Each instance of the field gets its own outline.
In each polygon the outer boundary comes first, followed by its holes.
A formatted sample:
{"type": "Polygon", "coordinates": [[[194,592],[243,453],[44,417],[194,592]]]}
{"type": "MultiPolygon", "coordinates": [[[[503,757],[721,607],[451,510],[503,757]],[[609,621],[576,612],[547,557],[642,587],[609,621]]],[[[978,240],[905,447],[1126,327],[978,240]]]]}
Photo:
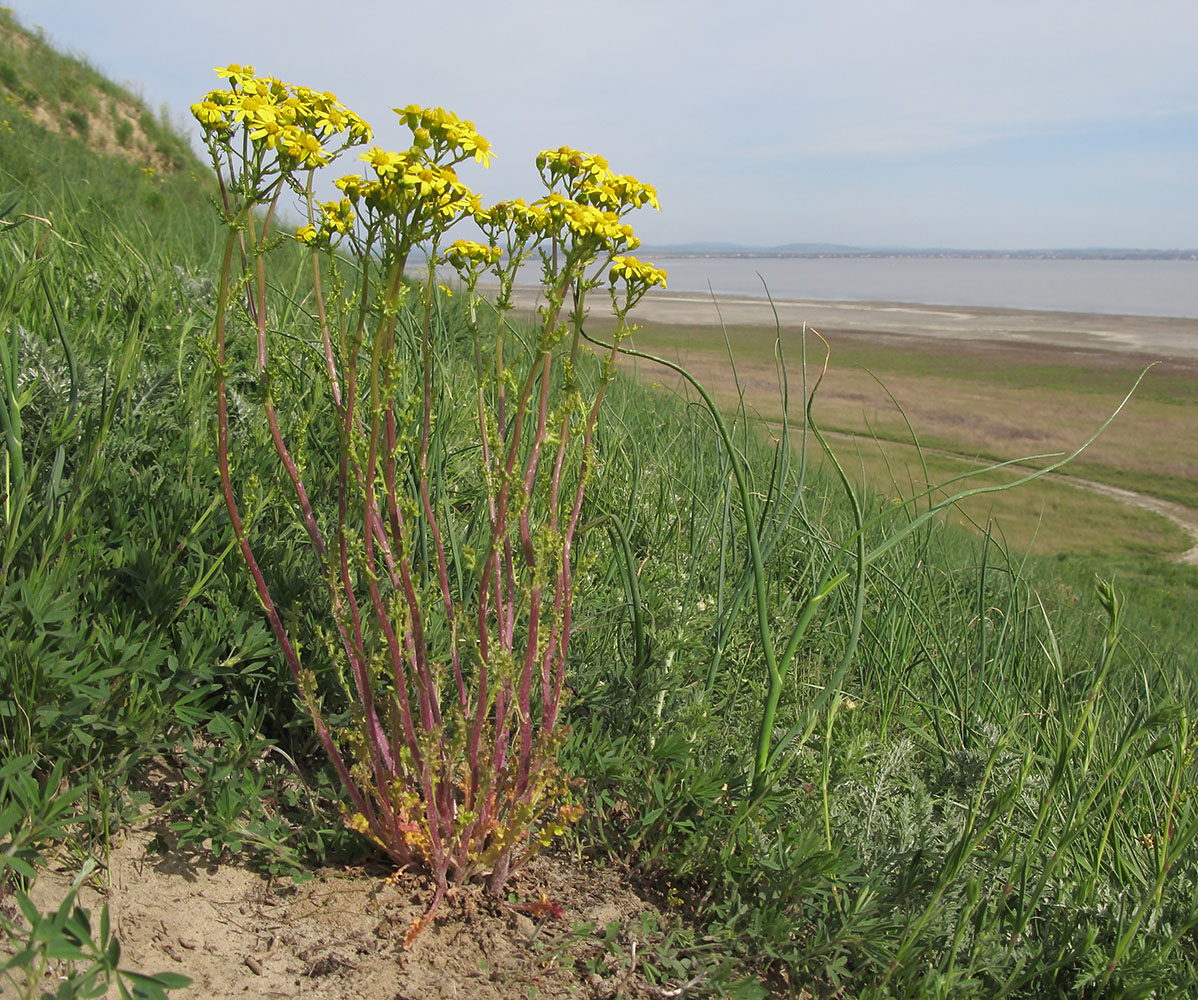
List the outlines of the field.
{"type": "MultiPolygon", "coordinates": [[[[516,317],[487,356],[476,327],[493,305],[394,279],[388,300],[359,309],[383,339],[333,349],[322,296],[371,273],[286,231],[269,240],[252,210],[225,226],[213,177],[153,115],[113,151],[87,143],[132,118],[87,68],[50,52],[0,12],[0,86],[10,109],[0,150],[0,372],[5,461],[0,545],[0,982],[6,994],[183,996],[442,997],[1190,997],[1198,988],[1198,820],[1194,672],[1198,569],[1171,561],[1188,543],[1166,520],[1050,480],[944,507],[922,488],[1010,456],[1073,450],[1111,414],[1142,368],[1132,355],[823,331],[833,352],[808,425],[803,424],[801,346],[784,330],[791,402],[782,412],[771,328],[730,329],[740,394],[717,326],[647,323],[631,343],[688,366],[690,376],[625,355],[609,383],[601,360],[516,317]],[[467,837],[493,802],[504,802],[461,878],[447,878],[430,833],[467,837]],[[540,796],[508,794],[500,731],[509,733],[540,796]],[[380,399],[356,425],[342,401],[359,362],[380,399]],[[344,511],[374,490],[396,502],[363,530],[344,511]],[[510,489],[518,489],[505,558],[493,532],[510,489]],[[534,637],[570,615],[570,649],[534,637]],[[558,728],[549,666],[534,678],[533,661],[562,667],[558,728]],[[370,656],[343,655],[337,639],[356,630],[370,656]],[[508,614],[462,611],[494,591],[508,614]],[[504,882],[495,858],[533,855],[504,882]],[[489,404],[523,384],[528,408],[489,404]],[[401,647],[413,672],[384,669],[384,656],[401,647]],[[33,90],[37,76],[65,83],[58,98],[33,90]],[[232,248],[262,238],[238,273],[232,248]],[[456,630],[477,618],[480,638],[458,643],[456,630]],[[416,759],[453,761],[431,780],[416,759]],[[495,453],[532,465],[496,472],[495,453]],[[403,751],[381,753],[384,727],[403,751]],[[422,733],[399,745],[402,720],[422,733]],[[537,472],[541,448],[561,456],[537,472]]],[[[1172,360],[1152,369],[1123,413],[1068,472],[1185,505],[1195,502],[1192,363],[1172,360]]]]}

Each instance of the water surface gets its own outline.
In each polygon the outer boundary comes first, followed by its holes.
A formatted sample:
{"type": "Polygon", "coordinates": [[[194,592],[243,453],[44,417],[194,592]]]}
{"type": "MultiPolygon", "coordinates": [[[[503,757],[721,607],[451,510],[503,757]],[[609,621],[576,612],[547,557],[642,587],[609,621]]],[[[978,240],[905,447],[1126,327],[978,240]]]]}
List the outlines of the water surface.
{"type": "Polygon", "coordinates": [[[766,286],[774,299],[866,302],[875,301],[1152,316],[1198,318],[1198,260],[1086,260],[958,258],[862,258],[678,257],[644,254],[669,272],[669,291],[707,292],[709,286],[716,294],[764,297],[766,286]]]}

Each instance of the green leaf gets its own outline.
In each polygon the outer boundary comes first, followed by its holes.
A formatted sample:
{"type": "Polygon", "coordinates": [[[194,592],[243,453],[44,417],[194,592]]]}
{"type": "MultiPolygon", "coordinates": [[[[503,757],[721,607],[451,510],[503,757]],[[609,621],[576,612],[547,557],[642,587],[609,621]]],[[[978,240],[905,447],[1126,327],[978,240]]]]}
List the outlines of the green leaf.
{"type": "Polygon", "coordinates": [[[4,970],[25,968],[29,966],[34,958],[36,950],[32,947],[27,947],[16,953],[0,968],[4,970]]]}
{"type": "Polygon", "coordinates": [[[88,955],[74,942],[67,937],[57,936],[48,942],[45,949],[45,953],[48,958],[66,961],[87,961],[88,955]]]}
{"type": "Polygon", "coordinates": [[[18,906],[32,928],[36,928],[44,919],[41,913],[24,892],[16,891],[16,897],[18,906]]]}
{"type": "Polygon", "coordinates": [[[167,990],[180,989],[191,985],[192,981],[189,977],[175,973],[163,972],[151,975],[122,970],[118,982],[122,997],[126,997],[130,1000],[167,1000],[167,990]],[[127,992],[126,981],[133,986],[132,993],[127,992]]]}
{"type": "Polygon", "coordinates": [[[10,856],[0,862],[0,868],[5,864],[23,877],[31,880],[35,878],[35,870],[30,864],[20,857],[14,856],[10,856]]]}

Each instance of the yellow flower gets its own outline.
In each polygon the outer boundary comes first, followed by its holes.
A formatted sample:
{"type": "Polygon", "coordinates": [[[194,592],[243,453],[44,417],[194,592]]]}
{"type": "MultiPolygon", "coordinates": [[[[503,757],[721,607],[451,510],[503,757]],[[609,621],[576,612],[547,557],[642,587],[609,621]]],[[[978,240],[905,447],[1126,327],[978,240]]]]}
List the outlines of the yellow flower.
{"type": "Polygon", "coordinates": [[[460,145],[464,152],[470,155],[485,168],[489,167],[490,160],[493,155],[489,141],[475,133],[470,136],[462,138],[460,145]]]}
{"type": "Polygon", "coordinates": [[[316,133],[321,133],[326,137],[333,134],[347,133],[351,143],[366,141],[370,136],[370,127],[354,113],[340,104],[335,95],[329,92],[318,92],[302,86],[292,86],[292,97],[286,102],[295,108],[306,128],[316,133]]]}
{"type": "Polygon", "coordinates": [[[192,114],[203,127],[210,128],[224,125],[225,109],[214,101],[210,97],[201,102],[191,105],[192,114]]]}
{"type": "Polygon", "coordinates": [[[662,269],[657,268],[650,262],[641,262],[633,256],[613,256],[609,276],[610,281],[613,285],[622,278],[631,286],[641,286],[646,289],[657,285],[666,288],[667,273],[662,269]]]}
{"type": "Polygon", "coordinates": [[[544,150],[537,157],[537,167],[546,183],[551,186],[564,179],[568,191],[576,197],[587,186],[602,186],[609,183],[614,177],[604,157],[563,146],[555,150],[544,150]]]}
{"type": "Polygon", "coordinates": [[[360,177],[356,175],[347,175],[333,182],[351,202],[356,202],[360,196],[362,192],[363,185],[367,183],[360,177]]]}
{"type": "Polygon", "coordinates": [[[246,78],[253,78],[255,70],[253,65],[230,64],[226,67],[215,67],[214,70],[220,77],[229,79],[234,86],[240,85],[241,81],[246,78]]]}
{"type": "Polygon", "coordinates": [[[344,236],[352,227],[355,217],[351,201],[347,198],[343,198],[338,201],[321,202],[318,206],[322,215],[322,231],[328,234],[336,233],[344,236]]]}
{"type": "Polygon", "coordinates": [[[405,157],[401,154],[384,150],[377,146],[362,154],[360,158],[371,165],[380,179],[386,179],[398,173],[405,163],[405,157]]]}
{"type": "Polygon", "coordinates": [[[426,196],[444,191],[448,183],[447,179],[437,168],[429,166],[409,166],[403,173],[403,182],[406,186],[414,189],[422,196],[426,196]]]}
{"type": "Polygon", "coordinates": [[[618,195],[622,203],[630,207],[640,207],[647,204],[660,211],[660,206],[655,188],[651,185],[640,182],[635,178],[628,175],[613,176],[611,186],[618,195]]]}
{"type": "Polygon", "coordinates": [[[566,224],[575,235],[581,237],[596,237],[613,249],[618,248],[630,249],[638,245],[631,226],[621,223],[619,217],[615,212],[602,210],[591,205],[569,202],[563,213],[566,224]]]}
{"type": "Polygon", "coordinates": [[[416,149],[427,150],[432,159],[437,160],[448,154],[456,160],[472,157],[484,166],[488,166],[491,155],[490,143],[477,133],[473,122],[460,118],[453,112],[439,107],[426,108],[414,104],[392,110],[400,117],[402,123],[412,130],[416,149]]]}
{"type": "Polygon", "coordinates": [[[289,126],[283,130],[283,147],[288,156],[296,160],[299,165],[310,167],[315,167],[323,165],[328,162],[328,158],[325,154],[320,142],[315,135],[304,131],[295,126],[289,126]]]}
{"type": "Polygon", "coordinates": [[[447,248],[444,253],[445,260],[454,266],[459,268],[472,263],[490,264],[498,261],[502,256],[503,251],[497,246],[487,246],[470,240],[457,240],[447,248]]]}
{"type": "Polygon", "coordinates": [[[518,198],[499,202],[487,209],[479,209],[474,216],[476,223],[494,239],[501,233],[506,234],[517,243],[523,243],[527,240],[542,237],[550,223],[549,213],[542,207],[534,205],[530,207],[523,199],[518,198]]]}

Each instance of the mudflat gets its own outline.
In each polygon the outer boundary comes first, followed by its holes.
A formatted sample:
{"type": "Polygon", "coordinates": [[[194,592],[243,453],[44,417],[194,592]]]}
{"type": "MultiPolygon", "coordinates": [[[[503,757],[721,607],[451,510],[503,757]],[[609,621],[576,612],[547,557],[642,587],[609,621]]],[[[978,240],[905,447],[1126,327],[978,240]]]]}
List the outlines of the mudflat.
{"type": "MultiPolygon", "coordinates": [[[[920,477],[931,460],[933,481],[946,480],[981,461],[1069,453],[1104,423],[1142,373],[1140,385],[1115,422],[1069,468],[1071,475],[972,505],[970,513],[983,523],[993,514],[1018,546],[1035,537],[1037,551],[1154,552],[1198,561],[1198,332],[1198,319],[1172,318],[875,302],[775,301],[665,291],[648,294],[631,317],[642,327],[630,341],[635,348],[681,363],[727,407],[736,407],[738,389],[751,409],[768,423],[781,419],[775,346],[780,332],[793,392],[798,392],[803,326],[825,339],[806,338],[810,380],[831,360],[820,381],[817,414],[824,429],[860,442],[865,451],[857,461],[884,486],[896,475],[920,477]],[[921,458],[911,446],[913,427],[926,449],[921,458]],[[1131,507],[1150,512],[1128,520],[1131,507]]],[[[595,290],[588,325],[601,340],[612,329],[603,290],[595,290]]],[[[687,389],[662,370],[628,360],[624,369],[683,392],[687,389]]],[[[531,312],[539,301],[537,288],[517,291],[517,316],[531,312]]]]}
{"type": "MultiPolygon", "coordinates": [[[[869,333],[928,337],[951,341],[998,341],[1019,344],[1100,349],[1165,358],[1198,360],[1198,319],[930,305],[889,302],[772,301],[756,298],[673,292],[665,290],[648,293],[633,313],[635,322],[690,326],[729,325],[800,331],[804,324],[821,332],[869,333]]],[[[539,288],[524,288],[516,290],[516,307],[531,310],[539,300],[539,288]]],[[[593,316],[602,316],[603,292],[596,290],[593,316]]]]}

